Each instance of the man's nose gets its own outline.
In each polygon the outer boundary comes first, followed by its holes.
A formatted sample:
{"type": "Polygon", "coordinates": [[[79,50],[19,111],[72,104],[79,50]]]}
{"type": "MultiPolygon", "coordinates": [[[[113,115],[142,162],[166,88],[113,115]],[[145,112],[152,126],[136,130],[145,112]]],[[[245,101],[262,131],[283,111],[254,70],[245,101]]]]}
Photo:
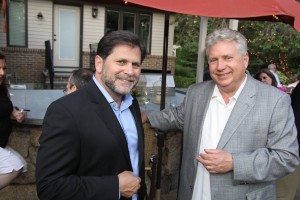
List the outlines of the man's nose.
{"type": "Polygon", "coordinates": [[[134,72],[133,68],[134,68],[132,64],[133,63],[129,63],[126,65],[126,69],[125,67],[124,71],[126,74],[130,74],[130,75],[134,74],[134,72]]]}
{"type": "Polygon", "coordinates": [[[222,70],[225,68],[225,62],[221,59],[220,58],[217,62],[217,70],[221,71],[222,70]]]}

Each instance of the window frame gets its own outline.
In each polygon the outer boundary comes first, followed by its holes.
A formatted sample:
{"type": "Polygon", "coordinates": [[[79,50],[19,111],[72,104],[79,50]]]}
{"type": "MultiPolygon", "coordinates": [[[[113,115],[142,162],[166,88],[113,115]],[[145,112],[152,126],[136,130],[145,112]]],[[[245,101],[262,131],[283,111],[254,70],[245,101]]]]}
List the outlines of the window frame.
{"type": "Polygon", "coordinates": [[[111,10],[117,12],[118,12],[118,30],[123,30],[123,14],[126,13],[132,13],[135,15],[134,32],[136,34],[140,36],[140,15],[149,15],[150,17],[149,26],[150,24],[149,31],[149,47],[145,47],[147,51],[147,54],[151,54],[151,45],[152,35],[153,17],[153,13],[148,11],[143,10],[134,8],[124,8],[120,7],[106,6],[105,11],[105,34],[108,30],[107,29],[107,21],[108,11],[111,10]]]}
{"type": "Polygon", "coordinates": [[[10,20],[9,14],[10,10],[9,8],[9,4],[6,5],[6,17],[7,23],[6,21],[7,30],[7,34],[6,32],[7,37],[6,38],[7,42],[7,46],[10,47],[18,47],[27,48],[28,46],[28,0],[24,0],[25,17],[25,34],[24,38],[25,44],[23,45],[14,45],[10,44],[10,23],[9,23],[11,19],[10,20]]]}

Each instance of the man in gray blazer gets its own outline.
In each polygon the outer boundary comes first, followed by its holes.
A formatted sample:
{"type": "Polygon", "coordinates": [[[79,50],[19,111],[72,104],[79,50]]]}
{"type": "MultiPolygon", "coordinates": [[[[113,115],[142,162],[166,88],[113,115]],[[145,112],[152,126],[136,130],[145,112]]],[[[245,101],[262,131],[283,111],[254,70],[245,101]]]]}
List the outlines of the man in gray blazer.
{"type": "Polygon", "coordinates": [[[294,117],[289,96],[276,88],[263,84],[246,74],[249,58],[247,51],[247,40],[241,33],[228,29],[218,29],[206,38],[206,53],[208,58],[210,74],[213,80],[195,84],[189,87],[183,104],[178,107],[164,110],[160,112],[149,111],[146,115],[142,114],[143,123],[149,120],[152,126],[163,130],[176,129],[183,130],[183,149],[178,200],[240,200],[244,199],[251,200],[276,200],[275,180],[293,171],[299,165],[298,144],[296,137],[297,133],[294,123],[294,117]]]}

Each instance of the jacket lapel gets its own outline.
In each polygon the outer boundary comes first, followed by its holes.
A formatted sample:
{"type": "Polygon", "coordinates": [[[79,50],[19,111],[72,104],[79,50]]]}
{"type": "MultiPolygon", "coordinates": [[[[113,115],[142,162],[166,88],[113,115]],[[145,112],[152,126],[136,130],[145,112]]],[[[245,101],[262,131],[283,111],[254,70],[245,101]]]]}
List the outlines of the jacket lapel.
{"type": "Polygon", "coordinates": [[[253,78],[248,76],[247,81],[234,107],[226,125],[223,132],[217,147],[219,149],[223,149],[224,147],[235,132],[238,127],[243,120],[248,114],[253,107],[255,103],[256,84],[253,78]]]}
{"type": "Polygon", "coordinates": [[[125,158],[128,164],[131,168],[132,169],[129,152],[127,143],[125,135],[122,128],[119,123],[119,122],[106,99],[103,95],[99,90],[94,81],[91,81],[88,86],[88,92],[90,96],[91,102],[94,107],[93,109],[94,109],[98,116],[104,123],[113,135],[119,144],[121,148],[125,158]]]}
{"type": "Polygon", "coordinates": [[[138,143],[139,161],[139,169],[140,169],[142,164],[144,161],[144,131],[142,125],[141,118],[141,114],[139,108],[138,110],[139,106],[138,103],[136,99],[135,100],[134,98],[133,103],[130,107],[131,112],[135,120],[136,127],[137,129],[138,139],[138,143]]]}

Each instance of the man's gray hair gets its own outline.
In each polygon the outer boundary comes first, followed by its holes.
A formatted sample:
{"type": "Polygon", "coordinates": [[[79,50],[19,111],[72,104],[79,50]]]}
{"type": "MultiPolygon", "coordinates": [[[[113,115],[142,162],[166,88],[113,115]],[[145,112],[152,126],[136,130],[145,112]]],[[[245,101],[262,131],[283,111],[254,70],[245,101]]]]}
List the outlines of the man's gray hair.
{"type": "Polygon", "coordinates": [[[276,69],[276,65],[274,64],[269,64],[268,67],[269,70],[271,70],[275,71],[276,69]]]}
{"type": "Polygon", "coordinates": [[[227,28],[223,28],[221,29],[217,29],[207,36],[205,45],[206,49],[206,56],[209,57],[209,53],[211,46],[212,46],[221,41],[226,41],[230,42],[231,41],[235,41],[236,43],[237,50],[240,52],[241,56],[244,56],[246,53],[248,49],[247,44],[247,40],[240,32],[227,28]]]}

